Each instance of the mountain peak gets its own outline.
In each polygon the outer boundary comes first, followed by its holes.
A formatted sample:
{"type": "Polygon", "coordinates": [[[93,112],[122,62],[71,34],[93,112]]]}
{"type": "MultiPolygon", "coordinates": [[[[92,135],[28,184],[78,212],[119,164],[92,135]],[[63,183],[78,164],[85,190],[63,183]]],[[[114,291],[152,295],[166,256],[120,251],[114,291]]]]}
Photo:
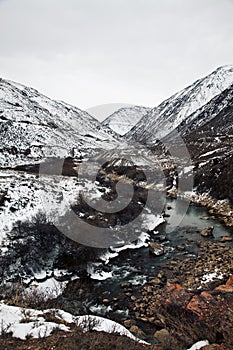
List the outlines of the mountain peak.
{"type": "Polygon", "coordinates": [[[102,123],[102,125],[109,127],[111,129],[122,136],[126,134],[128,132],[137,124],[140,119],[148,113],[151,109],[151,108],[140,106],[138,106],[134,105],[136,106],[123,107],[119,109],[106,118],[102,123]]]}
{"type": "Polygon", "coordinates": [[[233,65],[221,65],[223,66],[219,66],[215,71],[220,70],[224,70],[228,71],[229,70],[233,70],[233,65]]]}
{"type": "Polygon", "coordinates": [[[189,86],[169,98],[163,102],[157,107],[153,109],[138,122],[135,127],[125,136],[130,139],[145,143],[153,144],[157,140],[163,138],[175,129],[186,119],[191,115],[225,90],[233,83],[233,65],[218,67],[215,71],[203,78],[199,79],[189,86]]]}

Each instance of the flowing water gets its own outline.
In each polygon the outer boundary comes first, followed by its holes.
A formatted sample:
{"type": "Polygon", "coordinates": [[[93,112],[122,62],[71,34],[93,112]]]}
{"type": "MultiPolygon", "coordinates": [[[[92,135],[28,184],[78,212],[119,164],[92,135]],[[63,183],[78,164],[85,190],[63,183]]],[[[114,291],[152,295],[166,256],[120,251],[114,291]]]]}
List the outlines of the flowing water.
{"type": "MultiPolygon", "coordinates": [[[[210,217],[206,210],[195,205],[190,205],[185,216],[183,216],[183,212],[182,203],[176,200],[167,199],[167,215],[166,222],[158,227],[157,232],[151,234],[151,241],[156,241],[163,245],[166,253],[160,257],[150,256],[148,247],[144,247],[137,249],[130,249],[120,252],[116,258],[112,259],[106,264],[100,263],[95,266],[99,272],[104,271],[105,276],[108,274],[112,276],[104,280],[94,280],[89,278],[84,280],[84,288],[88,289],[87,297],[84,303],[86,312],[97,313],[95,314],[104,315],[114,312],[119,315],[127,317],[127,305],[120,310],[112,310],[110,306],[104,306],[103,299],[111,299],[118,296],[122,289],[127,289],[131,291],[156,276],[158,272],[165,264],[169,264],[169,261],[176,259],[182,259],[193,256],[197,251],[197,246],[196,242],[199,240],[213,240],[213,238],[203,238],[200,234],[200,230],[208,226],[214,226],[214,238],[218,240],[222,236],[231,235],[231,231],[229,230],[216,220],[210,217]],[[178,245],[182,245],[184,250],[177,249],[178,245]],[[208,216],[208,220],[200,219],[208,216]],[[176,220],[171,220],[172,216],[176,220]]],[[[97,272],[96,278],[99,277],[97,272]]]]}

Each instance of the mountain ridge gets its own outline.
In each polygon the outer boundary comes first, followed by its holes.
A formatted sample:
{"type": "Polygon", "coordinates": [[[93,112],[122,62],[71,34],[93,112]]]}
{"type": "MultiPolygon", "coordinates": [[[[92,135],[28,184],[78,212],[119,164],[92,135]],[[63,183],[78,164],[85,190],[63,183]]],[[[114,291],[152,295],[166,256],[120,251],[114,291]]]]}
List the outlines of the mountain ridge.
{"type": "Polygon", "coordinates": [[[97,148],[103,145],[107,148],[112,147],[118,143],[117,136],[108,128],[102,126],[101,123],[84,111],[76,107],[64,102],[53,100],[34,89],[15,82],[2,79],[0,81],[0,131],[1,151],[0,164],[7,166],[12,163],[19,164],[26,161],[35,160],[39,160],[48,156],[55,156],[66,157],[71,155],[80,156],[82,152],[91,148],[97,148]]]}
{"type": "Polygon", "coordinates": [[[209,102],[213,98],[221,93],[233,83],[233,65],[231,66],[222,66],[216,69],[215,71],[203,78],[199,79],[192,84],[180,91],[164,101],[158,106],[153,109],[138,122],[125,136],[127,140],[133,140],[147,144],[151,144],[164,137],[177,127],[189,116],[209,102]]]}

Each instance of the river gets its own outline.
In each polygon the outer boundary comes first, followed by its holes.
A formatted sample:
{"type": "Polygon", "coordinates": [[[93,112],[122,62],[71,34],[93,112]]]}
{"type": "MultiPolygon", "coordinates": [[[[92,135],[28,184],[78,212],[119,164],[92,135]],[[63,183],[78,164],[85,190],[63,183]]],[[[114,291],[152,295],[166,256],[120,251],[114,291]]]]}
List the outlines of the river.
{"type": "MultiPolygon", "coordinates": [[[[211,218],[207,211],[203,208],[190,203],[189,207],[184,217],[182,203],[174,199],[167,199],[166,222],[157,227],[157,233],[151,233],[151,241],[158,242],[164,246],[165,254],[158,257],[150,256],[148,247],[143,247],[136,249],[129,249],[120,252],[118,256],[111,260],[106,264],[100,262],[95,264],[95,268],[96,274],[92,274],[97,279],[84,278],[77,281],[79,288],[83,289],[82,295],[76,298],[72,293],[72,305],[76,305],[76,309],[71,311],[78,313],[92,313],[103,316],[108,316],[120,321],[128,316],[128,302],[121,302],[121,306],[114,307],[114,303],[108,303],[107,300],[117,300],[122,291],[127,292],[137,291],[138,287],[148,282],[151,278],[156,277],[158,272],[167,264],[172,260],[181,259],[194,256],[198,249],[196,242],[199,240],[218,240],[223,236],[231,236],[231,231],[225,227],[215,219],[211,218]],[[203,238],[200,234],[200,230],[208,226],[214,226],[214,238],[203,238]],[[208,216],[208,220],[202,218],[208,216]],[[172,217],[176,219],[171,220],[172,217]]],[[[70,301],[68,296],[66,303],[70,301]]]]}

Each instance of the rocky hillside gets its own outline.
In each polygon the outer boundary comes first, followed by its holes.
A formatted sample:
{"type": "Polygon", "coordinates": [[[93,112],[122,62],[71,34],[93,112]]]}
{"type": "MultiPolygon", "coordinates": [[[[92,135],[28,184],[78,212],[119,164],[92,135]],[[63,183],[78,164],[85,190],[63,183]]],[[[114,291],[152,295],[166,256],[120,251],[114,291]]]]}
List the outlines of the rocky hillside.
{"type": "Polygon", "coordinates": [[[216,97],[215,97],[208,103],[196,111],[187,118],[172,132],[163,139],[167,142],[178,140],[177,135],[181,135],[188,149],[193,162],[195,166],[194,170],[195,174],[195,186],[199,192],[208,192],[214,197],[218,199],[230,199],[233,203],[232,160],[233,150],[232,146],[233,138],[233,84],[216,97]]]}
{"type": "Polygon", "coordinates": [[[196,171],[195,184],[200,192],[210,192],[211,195],[219,199],[224,199],[228,198],[233,204],[233,181],[232,177],[233,169],[233,150],[232,146],[233,142],[233,84],[229,89],[225,90],[219,97],[213,100],[206,106],[205,110],[200,113],[197,118],[199,122],[197,123],[198,127],[194,128],[195,120],[182,129],[181,132],[184,136],[185,140],[196,166],[195,173],[196,171]],[[202,119],[207,119],[207,122],[203,123],[202,119]],[[208,119],[209,114],[211,117],[208,119]]]}
{"type": "Polygon", "coordinates": [[[79,157],[84,151],[103,146],[106,148],[113,147],[117,142],[113,132],[103,126],[86,112],[63,102],[53,100],[40,93],[36,90],[11,81],[0,79],[0,166],[2,167],[38,161],[45,157],[52,156],[66,157],[69,156],[75,156],[79,157]]]}
{"type": "Polygon", "coordinates": [[[188,149],[191,158],[194,165],[194,172],[195,176],[194,183],[195,188],[201,193],[205,192],[218,199],[228,199],[233,203],[232,161],[233,121],[233,66],[218,67],[218,69],[208,76],[200,80],[164,102],[145,116],[139,122],[126,136],[131,140],[136,140],[146,144],[156,149],[161,142],[165,144],[180,142],[182,140],[176,135],[180,135],[188,149]]]}
{"type": "Polygon", "coordinates": [[[125,135],[128,132],[138,123],[140,119],[146,115],[151,109],[146,107],[140,106],[131,106],[133,107],[128,107],[122,108],[118,110],[105,119],[102,123],[103,126],[107,126],[115,132],[121,135],[125,135]]]}

